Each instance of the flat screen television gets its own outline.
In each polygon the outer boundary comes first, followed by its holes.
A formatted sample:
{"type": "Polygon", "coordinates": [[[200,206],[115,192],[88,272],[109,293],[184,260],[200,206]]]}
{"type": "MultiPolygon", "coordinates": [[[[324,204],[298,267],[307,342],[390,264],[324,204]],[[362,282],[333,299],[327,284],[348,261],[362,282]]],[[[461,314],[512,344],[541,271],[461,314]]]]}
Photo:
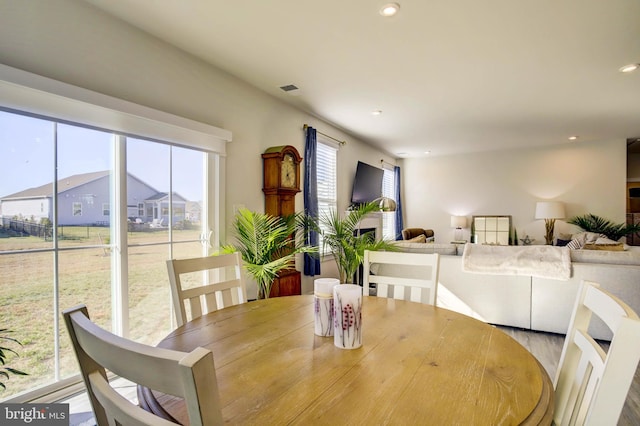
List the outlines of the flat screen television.
{"type": "Polygon", "coordinates": [[[358,161],[356,172],[353,184],[351,202],[353,207],[362,204],[370,202],[381,196],[382,192],[382,186],[384,170],[380,168],[372,166],[363,162],[358,161]]]}

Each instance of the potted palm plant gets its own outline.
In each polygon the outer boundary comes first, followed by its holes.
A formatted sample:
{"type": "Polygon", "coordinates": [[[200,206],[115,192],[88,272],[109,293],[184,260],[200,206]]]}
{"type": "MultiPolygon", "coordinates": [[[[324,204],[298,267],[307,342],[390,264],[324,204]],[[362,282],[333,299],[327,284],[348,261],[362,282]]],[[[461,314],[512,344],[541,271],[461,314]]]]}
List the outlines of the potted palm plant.
{"type": "Polygon", "coordinates": [[[246,271],[256,282],[258,286],[258,299],[268,298],[274,281],[280,271],[294,267],[296,253],[313,252],[316,248],[304,246],[301,240],[295,238],[296,230],[303,224],[302,216],[298,214],[283,217],[254,212],[247,209],[240,209],[233,220],[234,243],[223,246],[222,252],[227,253],[237,251],[241,254],[246,271]]]}
{"type": "Polygon", "coordinates": [[[586,231],[605,235],[608,238],[614,241],[619,241],[622,237],[633,233],[640,232],[640,224],[630,224],[622,223],[616,224],[602,217],[592,214],[584,214],[586,215],[572,217],[566,222],[577,226],[586,231]]]}
{"type": "Polygon", "coordinates": [[[380,210],[378,202],[371,202],[349,211],[343,219],[335,210],[331,210],[327,213],[321,214],[317,220],[310,219],[312,227],[321,235],[323,247],[330,249],[336,263],[341,283],[352,283],[359,266],[363,263],[365,250],[384,250],[393,251],[397,248],[387,240],[376,240],[374,232],[358,233],[358,223],[369,214],[380,210]]]}

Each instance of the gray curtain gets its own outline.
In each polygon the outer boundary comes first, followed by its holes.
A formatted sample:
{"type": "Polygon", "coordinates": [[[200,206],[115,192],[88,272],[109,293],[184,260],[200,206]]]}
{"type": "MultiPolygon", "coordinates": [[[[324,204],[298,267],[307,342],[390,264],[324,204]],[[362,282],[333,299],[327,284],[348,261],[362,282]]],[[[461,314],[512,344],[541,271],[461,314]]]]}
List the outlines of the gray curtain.
{"type": "MultiPolygon", "coordinates": [[[[317,176],[317,140],[316,129],[307,126],[306,133],[304,163],[304,182],[303,186],[304,208],[305,214],[313,218],[317,221],[318,217],[317,176]]],[[[319,255],[311,253],[304,253],[304,274],[308,276],[320,275],[320,259],[319,255]]],[[[305,245],[312,246],[318,247],[319,239],[318,233],[310,229],[305,229],[305,245]]]]}

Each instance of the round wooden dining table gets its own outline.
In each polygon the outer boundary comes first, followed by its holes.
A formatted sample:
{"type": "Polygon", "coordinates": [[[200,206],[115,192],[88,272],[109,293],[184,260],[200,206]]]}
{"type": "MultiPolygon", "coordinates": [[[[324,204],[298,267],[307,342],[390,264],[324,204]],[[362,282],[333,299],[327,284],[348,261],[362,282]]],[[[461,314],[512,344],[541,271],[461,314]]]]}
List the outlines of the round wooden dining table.
{"type": "MultiPolygon", "coordinates": [[[[188,351],[200,346],[213,351],[223,417],[226,423],[270,425],[298,424],[365,425],[489,425],[550,424],[553,413],[553,388],[548,375],[536,358],[517,342],[495,327],[452,311],[423,304],[376,297],[365,297],[363,303],[363,346],[349,351],[334,346],[333,337],[314,336],[313,296],[302,295],[254,301],[209,313],[178,328],[160,342],[159,347],[188,351]]],[[[152,392],[142,392],[142,403],[150,407],[159,406],[181,423],[189,424],[183,401],[177,398],[152,392]]]]}

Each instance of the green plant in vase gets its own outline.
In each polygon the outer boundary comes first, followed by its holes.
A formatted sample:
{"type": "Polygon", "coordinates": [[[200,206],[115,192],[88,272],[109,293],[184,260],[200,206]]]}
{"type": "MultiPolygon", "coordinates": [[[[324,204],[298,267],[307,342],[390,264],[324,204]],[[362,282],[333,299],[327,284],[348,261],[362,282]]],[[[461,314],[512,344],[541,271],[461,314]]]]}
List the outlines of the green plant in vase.
{"type": "Polygon", "coordinates": [[[315,252],[317,248],[303,246],[301,239],[296,239],[296,232],[303,224],[303,216],[299,214],[283,217],[254,212],[246,209],[240,209],[234,219],[233,227],[235,242],[222,247],[222,253],[239,252],[243,260],[246,271],[256,282],[258,286],[258,299],[268,298],[274,281],[281,270],[295,268],[295,255],[304,252],[315,252]]]}
{"type": "Polygon", "coordinates": [[[369,214],[379,211],[379,204],[375,201],[349,211],[343,219],[335,210],[331,210],[327,213],[321,214],[317,220],[310,219],[312,228],[319,232],[322,238],[323,247],[329,249],[333,256],[336,263],[341,283],[352,283],[358,268],[363,263],[365,250],[381,250],[396,251],[396,247],[387,240],[376,240],[374,232],[367,232],[360,234],[358,230],[358,223],[369,214]]]}

